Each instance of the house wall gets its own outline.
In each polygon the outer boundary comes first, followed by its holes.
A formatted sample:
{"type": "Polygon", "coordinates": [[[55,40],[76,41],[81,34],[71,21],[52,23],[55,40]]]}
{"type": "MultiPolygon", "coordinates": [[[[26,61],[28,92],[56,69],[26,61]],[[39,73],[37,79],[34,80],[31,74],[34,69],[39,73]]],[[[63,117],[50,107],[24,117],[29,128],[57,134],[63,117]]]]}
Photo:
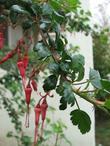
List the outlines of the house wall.
{"type": "MultiPolygon", "coordinates": [[[[89,115],[91,118],[92,124],[90,132],[84,135],[81,134],[77,127],[73,126],[70,120],[70,118],[69,114],[72,109],[73,108],[69,108],[65,111],[59,111],[58,106],[59,108],[59,99],[60,99],[56,93],[54,93],[55,98],[50,99],[49,98],[48,103],[56,108],[56,112],[54,114],[54,120],[60,119],[66,124],[68,128],[65,132],[65,133],[68,138],[72,143],[72,146],[95,146],[95,127],[94,113],[94,109],[92,105],[83,100],[78,98],[78,101],[81,109],[87,111],[89,115]],[[57,97],[57,101],[56,99],[57,97]]],[[[85,78],[89,77],[88,76],[89,68],[92,67],[93,67],[93,63],[92,46],[92,41],[91,36],[85,36],[85,35],[81,33],[75,34],[71,34],[67,33],[67,37],[70,43],[71,43],[74,45],[80,46],[80,53],[84,55],[86,64],[85,63],[86,73],[85,78]]],[[[14,140],[6,138],[5,136],[7,132],[7,131],[14,130],[9,118],[8,117],[7,112],[6,114],[5,110],[0,111],[0,146],[9,146],[13,145],[16,146],[16,142],[14,140]]],[[[22,34],[22,31],[18,28],[14,30],[13,31],[10,27],[9,30],[9,45],[13,47],[14,47],[15,43],[22,34]]],[[[30,117],[31,119],[30,128],[26,130],[24,126],[24,130],[32,136],[34,132],[34,113],[32,112],[30,117]]],[[[82,4],[85,9],[87,9],[89,8],[89,4],[88,0],[82,0],[82,4]]],[[[64,143],[60,146],[66,146],[68,145],[64,143]]],[[[1,72],[0,72],[1,75],[3,73],[1,72]]],[[[47,114],[50,115],[50,113],[47,114]]],[[[23,120],[24,121],[25,117],[23,120]]],[[[7,94],[9,94],[8,92],[7,94]]]]}

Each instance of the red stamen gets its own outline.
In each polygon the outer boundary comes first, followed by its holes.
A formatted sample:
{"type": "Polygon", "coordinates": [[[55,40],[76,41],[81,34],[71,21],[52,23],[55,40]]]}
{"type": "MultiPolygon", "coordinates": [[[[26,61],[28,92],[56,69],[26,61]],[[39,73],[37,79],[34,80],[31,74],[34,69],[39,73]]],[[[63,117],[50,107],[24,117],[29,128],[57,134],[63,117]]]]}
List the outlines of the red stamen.
{"type": "Polygon", "coordinates": [[[27,110],[26,114],[25,127],[28,128],[29,126],[29,105],[27,103],[27,110]]]}
{"type": "Polygon", "coordinates": [[[29,127],[29,106],[31,97],[32,89],[30,85],[29,83],[25,89],[25,95],[26,99],[27,107],[26,119],[25,123],[26,127],[29,127]]]}

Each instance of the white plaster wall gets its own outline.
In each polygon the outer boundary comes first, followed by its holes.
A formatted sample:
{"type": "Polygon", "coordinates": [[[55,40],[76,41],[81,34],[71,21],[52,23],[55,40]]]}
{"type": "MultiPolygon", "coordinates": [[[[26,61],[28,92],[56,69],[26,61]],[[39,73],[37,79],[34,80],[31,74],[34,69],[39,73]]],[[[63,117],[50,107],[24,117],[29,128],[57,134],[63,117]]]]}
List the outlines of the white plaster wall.
{"type": "MultiPolygon", "coordinates": [[[[58,95],[54,94],[55,96],[54,100],[53,98],[48,100],[49,105],[50,105],[54,106],[57,110],[55,113],[54,118],[55,116],[55,120],[60,119],[67,125],[68,129],[65,131],[66,135],[72,143],[72,146],[95,146],[95,139],[94,116],[94,110],[92,105],[81,99],[78,100],[79,104],[80,104],[80,108],[86,111],[88,111],[89,116],[90,115],[92,122],[91,131],[88,133],[84,135],[83,135],[79,132],[78,128],[72,125],[70,121],[70,117],[69,114],[72,109],[73,108],[68,108],[68,110],[64,111],[59,111],[58,106],[59,108],[59,99],[58,95]]],[[[67,33],[67,38],[68,36],[69,41],[75,45],[80,46],[80,53],[84,55],[85,57],[86,63],[85,65],[86,69],[86,73],[85,78],[88,77],[89,68],[92,67],[93,67],[93,63],[92,46],[92,41],[91,36],[83,36],[85,35],[80,33],[78,34],[71,34],[67,33]]],[[[0,111],[0,146],[17,146],[16,142],[14,140],[6,138],[5,136],[7,132],[13,129],[13,127],[9,119],[5,110],[0,111]]],[[[9,42],[10,46],[14,47],[14,43],[13,42],[17,41],[17,40],[22,34],[22,33],[19,28],[18,28],[13,31],[9,28],[9,42]]],[[[30,128],[28,129],[24,129],[26,132],[31,134],[31,136],[34,135],[34,114],[33,111],[30,117],[31,119],[30,128]]],[[[89,8],[89,4],[88,0],[81,0],[84,8],[87,9],[89,8]]],[[[67,146],[64,142],[61,146],[67,146]]],[[[0,74],[2,74],[1,71],[0,74]]],[[[24,118],[23,121],[25,118],[24,116],[24,118]]]]}

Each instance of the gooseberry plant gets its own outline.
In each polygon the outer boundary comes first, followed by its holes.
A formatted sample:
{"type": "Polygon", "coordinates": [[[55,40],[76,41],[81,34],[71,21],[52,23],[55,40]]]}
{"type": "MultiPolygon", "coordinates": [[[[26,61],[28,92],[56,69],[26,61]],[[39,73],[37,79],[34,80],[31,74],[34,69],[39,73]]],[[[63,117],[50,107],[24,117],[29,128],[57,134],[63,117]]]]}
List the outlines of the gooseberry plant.
{"type": "Polygon", "coordinates": [[[99,72],[91,68],[89,74],[89,79],[84,80],[85,70],[85,62],[84,57],[80,54],[73,53],[69,53],[69,49],[67,49],[68,40],[65,35],[65,31],[83,32],[86,36],[90,31],[91,29],[89,25],[89,21],[90,13],[85,11],[81,8],[81,4],[79,0],[21,0],[0,0],[0,51],[3,51],[4,47],[4,31],[6,27],[11,26],[14,30],[19,24],[23,31],[23,36],[18,40],[15,48],[8,51],[4,57],[0,61],[0,65],[1,65],[16,56],[16,64],[20,75],[22,80],[22,84],[25,95],[25,99],[27,107],[26,120],[25,126],[29,128],[29,114],[31,98],[32,91],[35,91],[37,95],[40,98],[36,105],[34,109],[35,113],[35,128],[34,145],[36,145],[39,137],[43,137],[44,124],[48,107],[47,98],[54,96],[50,91],[54,90],[61,96],[59,108],[61,110],[65,110],[69,104],[72,108],[76,104],[78,108],[70,113],[70,119],[74,125],[78,126],[78,127],[82,134],[89,132],[91,125],[91,121],[89,115],[85,111],[81,110],[80,106],[77,99],[78,96],[83,99],[87,101],[97,107],[109,113],[110,105],[110,100],[107,100],[104,102],[99,101],[95,98],[97,93],[100,91],[109,93],[108,86],[108,81],[101,79],[99,72]],[[49,70],[49,74],[43,83],[43,88],[46,94],[39,93],[38,88],[38,83],[35,78],[40,74],[41,71],[45,71],[47,69],[49,70]],[[33,50],[37,57],[33,60],[30,59],[30,53],[33,50]],[[40,118],[42,119],[41,130],[40,134],[38,131],[39,127],[39,123],[40,118]],[[88,86],[92,84],[94,86],[93,90],[90,90],[88,86]]]}

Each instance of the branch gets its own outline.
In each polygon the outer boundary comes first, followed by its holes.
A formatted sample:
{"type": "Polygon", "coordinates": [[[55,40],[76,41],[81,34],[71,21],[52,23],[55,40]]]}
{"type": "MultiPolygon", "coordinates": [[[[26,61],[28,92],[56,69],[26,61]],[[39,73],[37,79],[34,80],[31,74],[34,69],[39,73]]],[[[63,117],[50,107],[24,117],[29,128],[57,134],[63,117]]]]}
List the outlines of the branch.
{"type": "MultiPolygon", "coordinates": [[[[90,90],[86,91],[88,90],[81,91],[75,88],[73,88],[73,91],[74,93],[82,98],[92,104],[96,107],[97,107],[104,111],[108,114],[110,115],[106,109],[104,107],[105,102],[99,101],[92,97],[91,99],[87,93],[91,92],[95,92],[97,90],[90,90]]],[[[40,32],[40,33],[42,37],[43,41],[49,49],[51,51],[53,59],[54,59],[54,61],[58,63],[60,61],[61,57],[59,57],[59,55],[55,49],[55,47],[54,49],[52,45],[51,48],[47,42],[46,38],[43,33],[41,29],[40,32]]],[[[88,80],[83,82],[77,83],[72,84],[74,85],[79,85],[83,84],[88,83],[88,80]]],[[[73,81],[67,79],[66,76],[64,80],[67,80],[65,81],[69,80],[68,81],[68,82],[73,83],[71,82],[73,81]]]]}
{"type": "Polygon", "coordinates": [[[96,92],[96,88],[95,90],[87,90],[79,91],[82,93],[87,93],[92,92],[96,92]]]}
{"type": "Polygon", "coordinates": [[[41,29],[39,29],[39,31],[43,40],[44,44],[49,48],[49,46],[45,37],[41,29]]]}
{"type": "Polygon", "coordinates": [[[76,83],[72,84],[75,85],[81,85],[87,83],[88,83],[88,79],[87,81],[76,83]]]}
{"type": "Polygon", "coordinates": [[[40,33],[42,37],[44,43],[48,48],[50,51],[52,55],[52,57],[54,60],[54,61],[58,63],[61,59],[61,57],[58,53],[53,46],[49,46],[49,44],[48,44],[45,36],[44,35],[44,34],[40,28],[40,33]]]}
{"type": "Polygon", "coordinates": [[[105,102],[97,100],[94,98],[87,97],[90,96],[84,93],[82,93],[75,88],[73,88],[73,92],[77,95],[81,97],[83,99],[90,103],[96,107],[100,109],[106,113],[110,116],[110,114],[106,108],[104,106],[105,102]]]}
{"type": "Polygon", "coordinates": [[[58,137],[59,139],[58,135],[59,136],[58,132],[56,135],[56,139],[55,144],[54,146],[57,146],[58,142],[58,137]]]}
{"type": "Polygon", "coordinates": [[[99,101],[94,98],[89,98],[87,94],[83,93],[80,91],[79,91],[75,88],[73,88],[73,92],[77,95],[84,99],[95,106],[104,106],[104,103],[106,102],[99,101]]]}

